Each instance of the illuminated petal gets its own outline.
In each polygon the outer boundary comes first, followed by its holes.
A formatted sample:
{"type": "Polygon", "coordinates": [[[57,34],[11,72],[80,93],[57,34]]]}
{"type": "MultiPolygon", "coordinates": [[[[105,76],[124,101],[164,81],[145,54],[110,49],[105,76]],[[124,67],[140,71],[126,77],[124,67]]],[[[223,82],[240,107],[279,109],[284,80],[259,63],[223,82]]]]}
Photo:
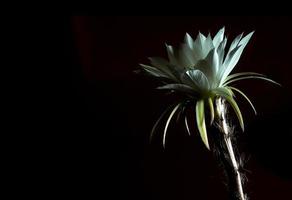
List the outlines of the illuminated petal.
{"type": "Polygon", "coordinates": [[[223,63],[225,52],[225,47],[227,42],[227,38],[225,37],[224,39],[220,44],[217,49],[218,56],[219,60],[219,64],[222,65],[223,63]]]}
{"type": "Polygon", "coordinates": [[[237,63],[245,47],[252,36],[254,32],[251,32],[242,39],[240,41],[237,47],[232,50],[227,56],[224,62],[224,72],[222,76],[223,81],[230,73],[233,69],[237,63]]]}
{"type": "Polygon", "coordinates": [[[198,70],[188,70],[186,73],[201,90],[208,90],[210,88],[209,83],[209,82],[206,76],[202,71],[198,70]]]}
{"type": "Polygon", "coordinates": [[[185,38],[185,42],[191,50],[192,49],[194,48],[194,42],[192,37],[187,33],[186,32],[185,38]]]}
{"type": "Polygon", "coordinates": [[[214,35],[213,41],[214,47],[217,48],[223,40],[224,36],[225,27],[221,28],[215,36],[214,35]]]}

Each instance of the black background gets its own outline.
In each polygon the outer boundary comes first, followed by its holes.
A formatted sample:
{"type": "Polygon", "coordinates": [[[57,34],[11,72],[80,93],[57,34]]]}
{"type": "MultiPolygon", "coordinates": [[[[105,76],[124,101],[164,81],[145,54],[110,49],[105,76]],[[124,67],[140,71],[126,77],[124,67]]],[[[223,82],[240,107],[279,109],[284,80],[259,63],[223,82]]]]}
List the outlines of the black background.
{"type": "Polygon", "coordinates": [[[291,75],[292,18],[288,17],[122,17],[80,17],[74,16],[65,19],[64,29],[66,65],[71,82],[63,91],[59,103],[60,110],[57,117],[62,125],[58,142],[59,149],[55,168],[58,173],[58,189],[71,195],[83,197],[88,195],[97,197],[107,195],[101,199],[161,199],[226,199],[226,192],[221,172],[213,158],[212,154],[205,149],[194,128],[191,138],[180,125],[172,126],[168,137],[166,151],[162,147],[159,133],[153,143],[149,144],[148,137],[152,126],[161,112],[174,100],[153,88],[159,84],[150,78],[132,73],[138,68],[138,63],[147,63],[148,56],[166,56],[164,42],[177,46],[182,42],[186,31],[195,37],[199,30],[206,35],[210,31],[212,36],[224,25],[229,41],[242,32],[246,33],[255,30],[255,34],[247,46],[235,71],[252,71],[264,74],[282,84],[282,88],[260,80],[243,81],[237,85],[250,96],[258,111],[258,115],[254,116],[251,109],[243,99],[238,99],[246,124],[245,134],[238,131],[241,150],[247,155],[246,174],[249,181],[246,190],[251,199],[276,199],[287,200],[292,198],[291,159],[291,143],[292,139],[291,122],[291,99],[292,83],[291,75]]]}

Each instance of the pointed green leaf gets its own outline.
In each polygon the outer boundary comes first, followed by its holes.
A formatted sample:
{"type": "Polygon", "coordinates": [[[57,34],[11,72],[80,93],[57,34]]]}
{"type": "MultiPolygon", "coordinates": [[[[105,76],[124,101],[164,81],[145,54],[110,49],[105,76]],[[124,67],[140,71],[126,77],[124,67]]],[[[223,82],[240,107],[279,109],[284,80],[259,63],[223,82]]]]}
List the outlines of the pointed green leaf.
{"type": "Polygon", "coordinates": [[[165,148],[166,135],[169,124],[173,116],[179,107],[180,107],[181,103],[180,103],[176,106],[175,107],[170,114],[168,118],[164,129],[163,140],[163,147],[165,148]]]}
{"type": "Polygon", "coordinates": [[[236,102],[232,97],[228,96],[224,96],[225,99],[227,100],[234,110],[236,114],[240,124],[242,131],[244,131],[244,124],[242,115],[240,110],[236,102]]]}
{"type": "Polygon", "coordinates": [[[271,82],[280,86],[281,86],[280,84],[268,78],[260,76],[243,76],[245,77],[241,77],[235,78],[224,83],[223,86],[225,86],[229,85],[229,84],[240,80],[251,79],[260,79],[265,80],[269,82],[271,82]]]}
{"type": "Polygon", "coordinates": [[[210,150],[207,133],[205,122],[204,104],[204,100],[198,100],[196,104],[196,118],[198,129],[200,133],[201,138],[206,147],[210,150]]]}
{"type": "Polygon", "coordinates": [[[173,106],[169,106],[167,109],[166,108],[164,112],[163,112],[155,123],[150,133],[150,141],[151,143],[154,134],[159,123],[166,114],[173,106]]]}
{"type": "Polygon", "coordinates": [[[222,97],[223,97],[227,100],[234,110],[237,116],[241,127],[244,132],[244,125],[242,116],[239,108],[237,104],[233,98],[232,96],[234,95],[230,92],[231,90],[232,89],[224,88],[218,88],[212,91],[214,92],[214,93],[222,97]]]}
{"type": "Polygon", "coordinates": [[[248,97],[240,90],[234,87],[229,86],[229,88],[236,91],[244,97],[248,102],[254,111],[256,115],[257,114],[256,110],[254,106],[248,97]]]}
{"type": "Polygon", "coordinates": [[[184,121],[185,122],[185,126],[190,137],[190,135],[191,135],[188,123],[186,114],[185,116],[184,121]]]}
{"type": "Polygon", "coordinates": [[[214,107],[212,98],[208,98],[208,102],[209,106],[211,119],[210,120],[210,124],[213,124],[214,118],[214,107]]]}
{"type": "Polygon", "coordinates": [[[232,97],[233,96],[233,92],[229,89],[225,87],[220,87],[215,89],[214,88],[213,92],[218,95],[221,96],[227,96],[232,97]]]}
{"type": "Polygon", "coordinates": [[[235,78],[242,76],[247,76],[251,75],[262,76],[264,77],[265,75],[259,73],[251,72],[243,72],[239,73],[235,73],[228,76],[227,77],[223,82],[223,84],[228,81],[235,78]]]}
{"type": "Polygon", "coordinates": [[[185,110],[186,106],[185,108],[184,103],[181,103],[181,105],[178,111],[177,112],[176,123],[178,123],[178,122],[182,115],[183,117],[185,110]]]}

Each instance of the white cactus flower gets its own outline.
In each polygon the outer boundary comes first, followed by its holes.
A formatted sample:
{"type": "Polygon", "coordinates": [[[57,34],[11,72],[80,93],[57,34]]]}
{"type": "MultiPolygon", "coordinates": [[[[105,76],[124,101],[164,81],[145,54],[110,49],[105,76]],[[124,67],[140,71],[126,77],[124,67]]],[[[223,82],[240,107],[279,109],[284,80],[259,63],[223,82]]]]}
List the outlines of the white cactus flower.
{"type": "MultiPolygon", "coordinates": [[[[241,112],[234,98],[233,92],[237,92],[244,97],[256,112],[254,106],[245,94],[237,88],[230,86],[230,84],[243,79],[261,79],[278,84],[272,80],[265,77],[264,75],[252,72],[247,72],[230,74],[238,62],[241,55],[244,49],[252,36],[254,32],[252,32],[243,37],[243,34],[238,35],[232,42],[227,52],[226,50],[227,38],[224,34],[225,29],[224,27],[212,38],[210,34],[207,37],[200,33],[195,40],[187,33],[186,33],[184,42],[178,50],[169,45],[166,45],[168,56],[168,60],[157,57],[149,57],[151,65],[140,64],[145,71],[154,76],[167,81],[169,83],[157,88],[171,90],[185,94],[186,98],[181,102],[174,106],[171,111],[165,126],[163,138],[163,144],[165,147],[165,139],[168,126],[172,118],[176,112],[184,110],[189,105],[185,102],[190,102],[194,103],[196,110],[196,116],[197,126],[202,140],[209,150],[209,145],[205,122],[205,104],[209,105],[209,109],[212,123],[215,115],[213,103],[217,97],[221,97],[227,100],[234,110],[238,118],[242,130],[244,130],[244,124],[241,112]]],[[[151,135],[153,134],[159,122],[169,109],[161,115],[161,116],[154,126],[151,135]]],[[[189,133],[187,117],[185,114],[185,124],[189,133]]]]}

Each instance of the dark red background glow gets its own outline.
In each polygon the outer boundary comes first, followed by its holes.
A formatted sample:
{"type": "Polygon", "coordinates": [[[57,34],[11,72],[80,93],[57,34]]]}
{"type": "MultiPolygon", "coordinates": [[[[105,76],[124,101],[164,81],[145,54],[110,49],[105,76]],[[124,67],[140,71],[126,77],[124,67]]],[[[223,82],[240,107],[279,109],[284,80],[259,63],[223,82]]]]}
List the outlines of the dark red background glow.
{"type": "Polygon", "coordinates": [[[247,46],[235,71],[251,71],[265,74],[270,78],[282,84],[282,88],[260,80],[241,81],[238,85],[254,102],[259,114],[254,116],[249,106],[243,99],[239,99],[239,104],[242,109],[247,129],[245,133],[239,132],[240,150],[249,156],[246,166],[249,181],[246,190],[251,200],[292,200],[291,160],[292,156],[291,106],[292,78],[291,48],[292,44],[292,18],[286,17],[84,17],[76,16],[69,18],[66,27],[66,53],[69,67],[72,73],[72,99],[67,103],[69,113],[66,149],[66,173],[73,173],[70,179],[72,184],[71,193],[100,195],[98,183],[106,188],[108,197],[115,195],[115,199],[156,200],[226,199],[226,193],[221,172],[211,154],[204,147],[196,133],[189,138],[181,125],[172,126],[167,143],[167,149],[163,151],[158,134],[153,144],[149,145],[148,136],[153,124],[172,99],[153,88],[159,84],[150,78],[132,73],[137,69],[139,63],[147,63],[150,56],[166,56],[165,43],[177,46],[182,42],[186,31],[195,37],[199,30],[206,35],[210,31],[213,35],[224,25],[229,41],[242,32],[246,33],[255,30],[255,34],[247,46]]]}

